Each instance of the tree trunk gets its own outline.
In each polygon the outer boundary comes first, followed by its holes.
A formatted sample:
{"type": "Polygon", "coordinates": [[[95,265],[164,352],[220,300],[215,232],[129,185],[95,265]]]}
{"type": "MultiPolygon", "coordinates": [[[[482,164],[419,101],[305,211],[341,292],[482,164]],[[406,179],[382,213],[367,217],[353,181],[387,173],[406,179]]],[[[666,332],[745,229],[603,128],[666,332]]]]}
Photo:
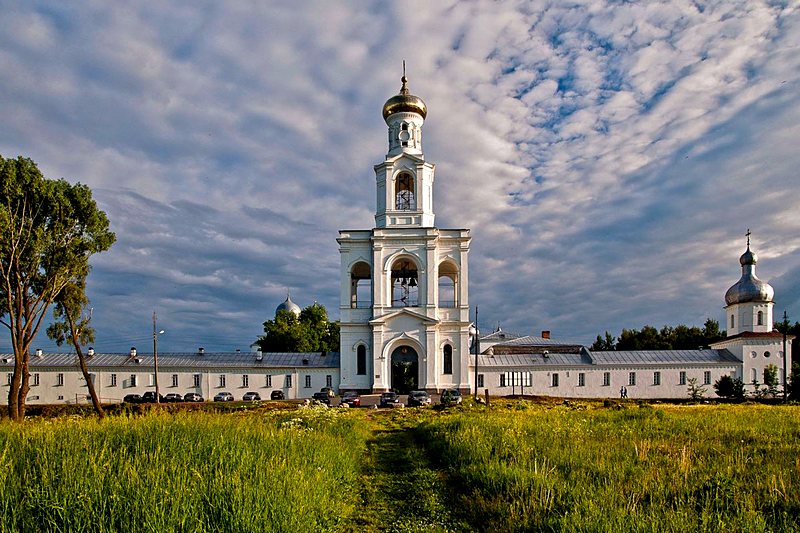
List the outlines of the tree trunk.
{"type": "Polygon", "coordinates": [[[94,410],[100,419],[104,418],[105,415],[103,410],[92,379],[87,367],[85,358],[77,332],[72,318],[67,314],[67,321],[75,348],[78,355],[79,363],[80,368],[86,381],[94,410]]]}
{"type": "Polygon", "coordinates": [[[28,367],[29,359],[28,351],[17,346],[14,351],[15,359],[14,371],[12,377],[9,389],[8,400],[8,413],[10,420],[18,422],[24,420],[25,412],[25,403],[29,387],[28,383],[29,375],[28,367]]]}

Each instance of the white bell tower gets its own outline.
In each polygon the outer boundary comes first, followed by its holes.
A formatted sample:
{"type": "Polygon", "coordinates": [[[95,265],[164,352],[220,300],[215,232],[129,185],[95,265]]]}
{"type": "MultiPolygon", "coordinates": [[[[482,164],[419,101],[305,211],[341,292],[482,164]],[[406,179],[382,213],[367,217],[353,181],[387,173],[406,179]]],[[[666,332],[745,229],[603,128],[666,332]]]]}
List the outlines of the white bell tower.
{"type": "Polygon", "coordinates": [[[379,391],[394,390],[404,393],[412,389],[424,389],[436,392],[446,388],[469,389],[469,331],[468,275],[469,229],[440,229],[434,226],[433,189],[435,165],[425,161],[422,145],[422,128],[428,109],[421,98],[410,94],[404,66],[401,90],[383,105],[383,117],[388,127],[388,151],[383,162],[375,166],[377,199],[375,225],[372,230],[341,230],[339,239],[341,262],[341,384],[341,390],[379,391]]]}

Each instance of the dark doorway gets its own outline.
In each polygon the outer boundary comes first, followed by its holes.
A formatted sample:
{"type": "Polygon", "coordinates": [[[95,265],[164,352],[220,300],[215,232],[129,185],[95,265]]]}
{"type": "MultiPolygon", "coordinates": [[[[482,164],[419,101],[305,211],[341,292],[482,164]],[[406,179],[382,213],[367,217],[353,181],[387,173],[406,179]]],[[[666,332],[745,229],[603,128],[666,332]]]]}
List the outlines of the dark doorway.
{"type": "Polygon", "coordinates": [[[416,351],[410,346],[400,346],[393,351],[391,357],[391,388],[400,394],[407,394],[409,391],[418,389],[418,356],[416,351]]]}

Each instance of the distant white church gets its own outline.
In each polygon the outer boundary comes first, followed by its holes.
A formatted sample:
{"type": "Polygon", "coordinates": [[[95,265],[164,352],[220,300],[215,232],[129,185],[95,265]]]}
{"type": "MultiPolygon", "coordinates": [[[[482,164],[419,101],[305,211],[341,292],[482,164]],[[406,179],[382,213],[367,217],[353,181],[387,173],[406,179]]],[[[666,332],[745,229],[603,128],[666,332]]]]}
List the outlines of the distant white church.
{"type": "MultiPolygon", "coordinates": [[[[553,340],[546,331],[539,337],[515,337],[499,331],[480,338],[481,355],[470,354],[475,339],[469,316],[468,260],[470,241],[469,229],[440,229],[434,225],[433,190],[435,166],[426,160],[422,148],[422,127],[428,110],[421,98],[410,94],[404,74],[400,92],[383,105],[383,116],[388,127],[388,151],[383,162],[375,166],[377,201],[374,229],[341,231],[338,239],[341,262],[340,291],[341,353],[209,353],[201,349],[183,353],[159,353],[158,380],[155,375],[153,354],[138,353],[134,347],[126,353],[90,353],[88,365],[98,393],[104,402],[119,402],[127,395],[153,391],[158,381],[160,393],[198,393],[208,400],[220,391],[232,392],[236,400],[251,390],[266,398],[279,389],[288,398],[307,398],[323,387],[364,392],[459,389],[465,393],[518,394],[584,398],[617,397],[623,387],[629,398],[686,398],[689,380],[708,387],[725,374],[749,384],[762,381],[766,365],[776,365],[781,386],[786,380],[783,336],[772,329],[774,290],[755,275],[757,257],[749,245],[740,260],[743,275],[725,294],[727,338],[705,349],[593,352],[583,345],[553,340]]],[[[86,385],[74,355],[37,352],[31,359],[29,404],[87,402],[86,385]]],[[[0,354],[0,369],[6,368],[9,383],[14,364],[12,354],[0,354]]],[[[276,309],[299,313],[300,308],[288,298],[276,309]]],[[[0,403],[7,403],[7,393],[0,392],[0,403]]]]}

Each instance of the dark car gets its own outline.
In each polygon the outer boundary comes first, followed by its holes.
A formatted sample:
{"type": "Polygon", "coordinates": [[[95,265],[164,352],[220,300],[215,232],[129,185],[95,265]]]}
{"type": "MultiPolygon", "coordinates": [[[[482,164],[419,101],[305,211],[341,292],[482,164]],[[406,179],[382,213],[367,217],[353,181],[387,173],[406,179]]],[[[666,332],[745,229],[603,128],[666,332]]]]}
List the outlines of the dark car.
{"type": "Polygon", "coordinates": [[[176,393],[167,393],[163,398],[163,402],[168,403],[175,403],[182,402],[183,398],[180,394],[176,393]]]}
{"type": "Polygon", "coordinates": [[[273,390],[270,396],[271,400],[285,400],[285,395],[283,391],[281,390],[273,390]]]}
{"type": "Polygon", "coordinates": [[[445,405],[457,405],[462,403],[462,397],[459,391],[455,389],[447,389],[442,392],[440,399],[440,404],[445,405]]]}
{"type": "MultiPolygon", "coordinates": [[[[141,397],[141,401],[144,403],[155,403],[156,401],[156,393],[153,391],[146,391],[141,397]]],[[[159,395],[159,399],[162,403],[164,399],[163,396],[159,395]]]]}
{"type": "Polygon", "coordinates": [[[408,400],[407,405],[410,407],[416,407],[423,406],[431,404],[431,399],[429,394],[425,391],[411,391],[408,396],[408,400]]]}
{"type": "Polygon", "coordinates": [[[327,392],[317,392],[313,394],[312,399],[328,406],[330,406],[331,402],[331,398],[327,392]]]}
{"type": "Polygon", "coordinates": [[[332,387],[324,387],[319,391],[325,393],[331,398],[333,398],[337,395],[332,387]]]}
{"type": "Polygon", "coordinates": [[[191,392],[184,395],[183,400],[185,402],[202,402],[205,400],[204,399],[200,394],[191,392]]]}
{"type": "Polygon", "coordinates": [[[221,402],[234,401],[234,399],[233,395],[229,392],[221,392],[214,396],[214,401],[217,402],[221,402]]]}
{"type": "Polygon", "coordinates": [[[381,394],[379,402],[379,407],[394,407],[400,403],[399,396],[394,392],[386,392],[381,394]]]}
{"type": "Polygon", "coordinates": [[[141,395],[137,394],[129,394],[124,397],[123,402],[128,403],[142,403],[142,399],[141,395]]]}
{"type": "Polygon", "coordinates": [[[353,391],[347,391],[342,394],[341,400],[341,404],[346,404],[352,407],[357,407],[361,406],[361,397],[357,392],[353,391]]]}
{"type": "Polygon", "coordinates": [[[261,399],[260,394],[257,392],[253,392],[252,391],[245,393],[243,396],[243,401],[260,401],[261,399]]]}

